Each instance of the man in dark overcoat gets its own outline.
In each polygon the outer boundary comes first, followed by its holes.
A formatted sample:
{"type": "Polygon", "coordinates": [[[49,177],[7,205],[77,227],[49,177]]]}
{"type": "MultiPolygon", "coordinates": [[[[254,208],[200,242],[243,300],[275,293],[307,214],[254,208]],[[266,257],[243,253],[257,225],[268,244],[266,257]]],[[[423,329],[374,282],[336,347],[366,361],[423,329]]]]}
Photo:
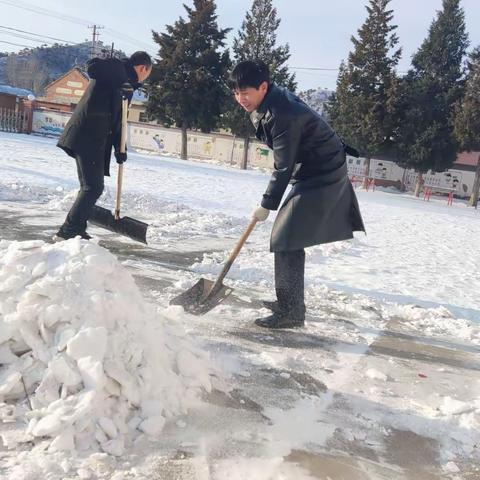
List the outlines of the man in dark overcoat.
{"type": "Polygon", "coordinates": [[[256,320],[257,325],[269,328],[287,328],[303,326],[305,319],[304,284],[305,248],[310,246],[351,239],[354,231],[365,231],[356,196],[348,177],[346,161],[346,149],[352,152],[320,115],[289,91],[270,82],[268,67],[262,61],[242,61],[234,68],[230,76],[230,82],[237,102],[248,112],[255,128],[257,138],[267,144],[274,156],[274,170],[260,205],[252,214],[260,221],[266,220],[271,210],[277,210],[289,183],[293,185],[280,208],[272,229],[270,249],[274,253],[276,302],[262,302],[273,314],[256,320]]]}
{"type": "Polygon", "coordinates": [[[122,98],[128,98],[129,104],[134,92],[149,75],[152,69],[151,57],[145,52],[136,52],[130,58],[123,60],[112,58],[105,59],[95,58],[89,61],[87,71],[91,81],[66,126],[57,144],[61,148],[70,156],[76,160],[77,171],[80,184],[78,195],[65,220],[53,239],[58,241],[72,238],[78,235],[86,239],[91,238],[86,231],[87,221],[91,216],[96,202],[104,190],[104,176],[109,176],[110,159],[113,146],[117,163],[121,164],[127,160],[127,154],[120,151],[122,98]]]}

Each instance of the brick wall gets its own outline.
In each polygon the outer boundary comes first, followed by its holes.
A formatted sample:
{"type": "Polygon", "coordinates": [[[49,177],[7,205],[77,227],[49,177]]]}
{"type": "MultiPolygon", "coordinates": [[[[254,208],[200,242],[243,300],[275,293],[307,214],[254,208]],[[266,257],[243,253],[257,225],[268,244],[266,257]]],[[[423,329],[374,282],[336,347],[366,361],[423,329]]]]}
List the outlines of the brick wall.
{"type": "Polygon", "coordinates": [[[49,102],[69,105],[78,103],[88,85],[88,79],[77,69],[72,69],[66,74],[46,87],[45,92],[44,100],[49,102]]]}

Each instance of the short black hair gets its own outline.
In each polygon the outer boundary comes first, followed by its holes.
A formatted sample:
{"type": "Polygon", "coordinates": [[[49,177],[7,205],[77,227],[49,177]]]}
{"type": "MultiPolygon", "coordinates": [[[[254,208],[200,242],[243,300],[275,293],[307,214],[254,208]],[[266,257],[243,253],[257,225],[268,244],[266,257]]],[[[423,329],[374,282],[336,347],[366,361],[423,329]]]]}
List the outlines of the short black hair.
{"type": "Polygon", "coordinates": [[[147,52],[143,51],[137,51],[131,55],[129,59],[130,62],[132,66],[136,66],[141,65],[148,67],[152,66],[152,60],[150,56],[147,52]]]}
{"type": "Polygon", "coordinates": [[[238,63],[234,68],[230,74],[229,81],[230,88],[233,90],[248,88],[253,88],[258,89],[263,82],[270,83],[270,73],[267,65],[262,60],[246,60],[238,63]]]}

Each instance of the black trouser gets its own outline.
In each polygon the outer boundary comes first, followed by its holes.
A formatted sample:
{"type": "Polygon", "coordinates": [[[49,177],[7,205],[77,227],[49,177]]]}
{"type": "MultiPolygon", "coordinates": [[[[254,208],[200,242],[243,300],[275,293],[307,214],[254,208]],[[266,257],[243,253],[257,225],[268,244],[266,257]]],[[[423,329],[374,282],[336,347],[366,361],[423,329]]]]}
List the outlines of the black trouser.
{"type": "Polygon", "coordinates": [[[104,189],[104,162],[100,155],[92,155],[76,154],[76,160],[78,176],[80,184],[80,188],[77,197],[68,214],[65,221],[60,230],[64,235],[71,236],[75,236],[86,231],[87,225],[87,220],[91,217],[96,202],[101,195],[104,189]]]}
{"type": "Polygon", "coordinates": [[[278,304],[281,310],[287,314],[292,314],[303,318],[305,314],[304,291],[305,250],[304,249],[295,251],[275,252],[275,282],[278,304]]]}

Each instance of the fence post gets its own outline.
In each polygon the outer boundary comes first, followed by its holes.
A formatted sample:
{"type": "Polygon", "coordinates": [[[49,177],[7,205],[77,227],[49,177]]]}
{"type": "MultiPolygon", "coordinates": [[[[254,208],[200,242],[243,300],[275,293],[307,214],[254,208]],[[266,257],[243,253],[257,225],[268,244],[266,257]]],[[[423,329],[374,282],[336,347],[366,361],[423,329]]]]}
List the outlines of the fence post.
{"type": "Polygon", "coordinates": [[[4,108],[0,108],[0,131],[3,131],[13,133],[20,133],[27,129],[26,124],[28,117],[28,112],[17,111],[3,107],[4,108]]]}

